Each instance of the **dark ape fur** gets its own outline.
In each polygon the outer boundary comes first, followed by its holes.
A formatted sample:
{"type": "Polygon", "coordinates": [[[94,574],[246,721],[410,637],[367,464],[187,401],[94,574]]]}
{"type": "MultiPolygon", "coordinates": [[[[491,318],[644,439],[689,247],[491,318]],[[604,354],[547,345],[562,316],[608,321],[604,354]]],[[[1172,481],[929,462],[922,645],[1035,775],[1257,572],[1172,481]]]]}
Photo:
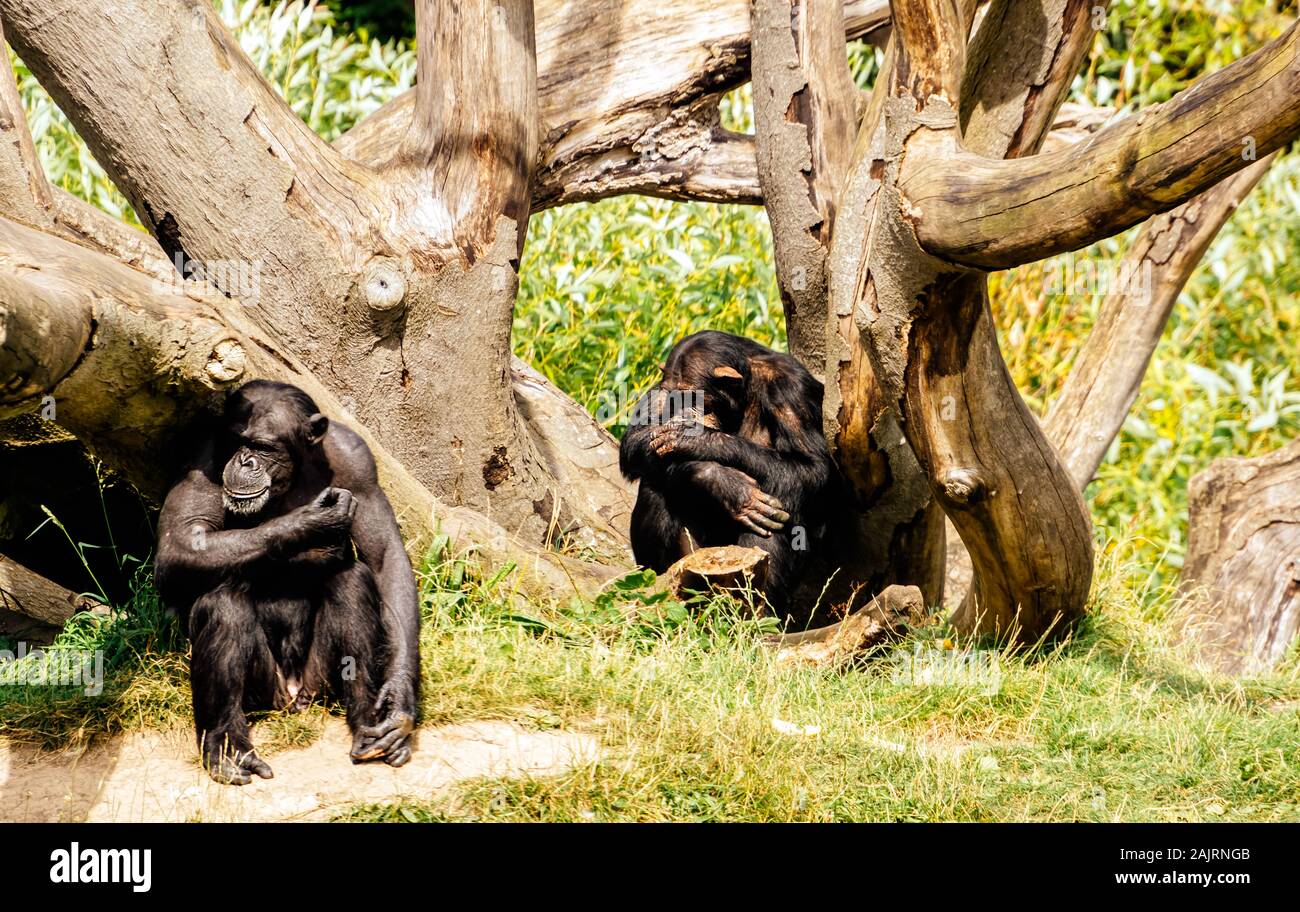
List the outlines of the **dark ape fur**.
{"type": "Polygon", "coordinates": [[[305,392],[286,384],[255,380],[229,395],[220,425],[203,433],[181,479],[170,490],[160,516],[156,571],[161,596],[176,610],[192,642],[191,675],[196,732],[205,767],[217,781],[244,785],[252,773],[270,779],[272,769],[254,753],[245,713],[249,711],[303,706],[327,693],[343,701],[353,736],[353,760],[381,759],[398,766],[410,759],[409,735],[416,719],[418,675],[418,604],[414,578],[390,504],[378,484],[372,453],[356,433],[325,418],[305,392]]]}
{"type": "Polygon", "coordinates": [[[695,547],[735,544],[763,549],[771,555],[764,594],[778,614],[790,613],[792,597],[810,560],[825,541],[839,481],[821,429],[822,385],[791,355],[778,353],[746,338],[709,330],[685,338],[672,349],[663,367],[663,378],[638,402],[619,450],[622,473],[640,483],[630,536],[637,561],[660,572],[695,547]]]}

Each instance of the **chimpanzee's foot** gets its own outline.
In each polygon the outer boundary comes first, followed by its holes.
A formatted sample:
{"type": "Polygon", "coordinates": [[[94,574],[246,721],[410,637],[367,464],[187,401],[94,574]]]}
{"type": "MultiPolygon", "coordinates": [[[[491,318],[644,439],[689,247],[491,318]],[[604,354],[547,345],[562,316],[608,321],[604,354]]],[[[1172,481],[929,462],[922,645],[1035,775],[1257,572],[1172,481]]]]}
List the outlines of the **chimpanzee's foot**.
{"type": "Polygon", "coordinates": [[[211,778],[221,784],[243,785],[251,782],[251,775],[256,775],[264,779],[273,779],[273,772],[270,766],[262,760],[251,750],[244,752],[218,751],[214,750],[205,754],[204,766],[211,778]]]}

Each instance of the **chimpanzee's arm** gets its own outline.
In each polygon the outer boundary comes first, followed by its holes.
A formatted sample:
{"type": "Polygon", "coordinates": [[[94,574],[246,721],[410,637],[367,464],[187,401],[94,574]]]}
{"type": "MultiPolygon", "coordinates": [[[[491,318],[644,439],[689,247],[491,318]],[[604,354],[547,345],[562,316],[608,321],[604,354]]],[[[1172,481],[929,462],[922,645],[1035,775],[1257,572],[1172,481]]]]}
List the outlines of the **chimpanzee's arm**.
{"type": "Polygon", "coordinates": [[[380,597],[385,640],[390,653],[387,676],[380,690],[377,708],[383,714],[379,723],[367,732],[390,765],[402,765],[411,754],[407,739],[417,719],[420,672],[419,643],[420,612],[416,583],[393,510],[378,481],[373,455],[360,437],[348,429],[334,423],[327,438],[329,459],[337,482],[351,490],[358,504],[351,529],[361,559],[369,566],[376,579],[380,597]]]}
{"type": "Polygon", "coordinates": [[[652,433],[658,422],[651,413],[652,397],[654,393],[653,388],[639,400],[634,408],[625,432],[620,442],[619,456],[620,468],[624,476],[631,480],[657,475],[662,469],[662,462],[651,446],[652,433]]]}
{"type": "Polygon", "coordinates": [[[293,513],[271,519],[253,528],[226,530],[222,528],[224,515],[221,486],[209,477],[200,459],[168,493],[159,517],[159,541],[156,565],[158,584],[165,599],[176,605],[186,604],[214,585],[223,574],[269,559],[279,559],[301,547],[311,536],[312,530],[293,513]]]}
{"type": "Polygon", "coordinates": [[[751,476],[764,486],[769,482],[772,471],[784,461],[785,457],[770,447],[754,443],[740,436],[709,428],[697,422],[679,421],[666,422],[650,430],[650,447],[660,458],[674,462],[682,460],[707,461],[737,469],[751,476]]]}

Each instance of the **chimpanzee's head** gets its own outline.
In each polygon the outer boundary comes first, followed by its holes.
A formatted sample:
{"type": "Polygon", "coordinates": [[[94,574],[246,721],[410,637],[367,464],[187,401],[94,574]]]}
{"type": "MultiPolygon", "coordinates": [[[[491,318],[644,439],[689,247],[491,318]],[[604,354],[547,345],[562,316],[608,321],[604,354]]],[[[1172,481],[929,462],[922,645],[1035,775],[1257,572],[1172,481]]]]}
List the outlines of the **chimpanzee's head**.
{"type": "Polygon", "coordinates": [[[750,372],[749,353],[739,345],[745,341],[717,331],[703,331],[684,338],[674,346],[661,368],[663,373],[660,388],[678,394],[665,397],[662,418],[666,420],[685,409],[695,408],[702,413],[706,424],[732,433],[739,425],[746,405],[745,394],[750,372]]]}
{"type": "Polygon", "coordinates": [[[230,455],[222,473],[224,508],[231,513],[246,516],[257,515],[289,491],[307,459],[320,444],[328,429],[328,421],[305,392],[289,384],[258,380],[246,384],[228,396],[224,413],[230,455]]]}

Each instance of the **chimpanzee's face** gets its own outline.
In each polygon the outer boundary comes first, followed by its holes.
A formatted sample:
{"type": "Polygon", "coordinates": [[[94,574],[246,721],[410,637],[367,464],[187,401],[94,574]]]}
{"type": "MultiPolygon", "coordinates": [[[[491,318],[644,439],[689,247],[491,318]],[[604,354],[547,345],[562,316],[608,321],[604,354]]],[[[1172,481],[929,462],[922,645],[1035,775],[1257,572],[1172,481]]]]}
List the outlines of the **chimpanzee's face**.
{"type": "Polygon", "coordinates": [[[327,418],[318,414],[306,416],[289,404],[269,397],[233,399],[227,408],[229,438],[233,451],[222,472],[224,508],[230,513],[245,516],[255,516],[280,499],[291,489],[311,447],[318,446],[327,426],[327,418]]]}
{"type": "MultiPolygon", "coordinates": [[[[748,369],[745,359],[696,339],[688,339],[674,348],[664,365],[660,388],[672,394],[665,398],[665,410],[671,412],[696,411],[703,422],[712,427],[732,432],[739,426],[744,409],[745,373],[748,369]]],[[[671,418],[674,414],[662,414],[664,420],[671,418]]]]}

